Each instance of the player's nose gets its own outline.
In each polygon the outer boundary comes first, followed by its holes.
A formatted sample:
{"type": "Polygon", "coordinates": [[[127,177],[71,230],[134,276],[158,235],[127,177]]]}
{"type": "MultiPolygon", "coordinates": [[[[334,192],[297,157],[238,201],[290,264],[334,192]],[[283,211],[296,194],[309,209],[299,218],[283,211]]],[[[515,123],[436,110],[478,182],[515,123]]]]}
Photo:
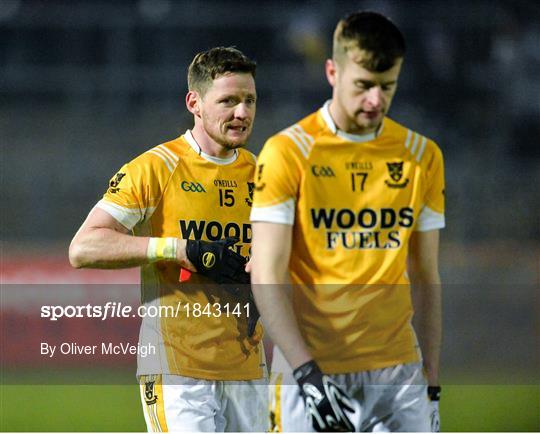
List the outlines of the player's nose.
{"type": "Polygon", "coordinates": [[[236,118],[241,119],[246,119],[251,117],[252,115],[252,111],[249,106],[245,103],[241,103],[236,106],[234,114],[236,118]]]}
{"type": "Polygon", "coordinates": [[[376,109],[381,107],[382,103],[383,96],[382,89],[378,86],[372,86],[368,91],[367,100],[371,107],[376,109]]]}

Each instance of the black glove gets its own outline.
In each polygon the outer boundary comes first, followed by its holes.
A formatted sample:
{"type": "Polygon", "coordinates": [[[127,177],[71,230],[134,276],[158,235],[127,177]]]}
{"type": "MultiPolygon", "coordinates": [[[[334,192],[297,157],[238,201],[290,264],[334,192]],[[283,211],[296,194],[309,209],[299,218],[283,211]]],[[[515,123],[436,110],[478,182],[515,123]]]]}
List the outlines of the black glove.
{"type": "Polygon", "coordinates": [[[353,432],[354,428],[349,418],[345,413],[345,410],[354,412],[353,404],[347,393],[332,380],[329,376],[322,373],[315,361],[312,360],[296,368],[293,372],[294,377],[298,383],[308,412],[314,429],[318,432],[353,432]]]}
{"type": "Polygon", "coordinates": [[[441,386],[429,386],[427,389],[428,396],[430,401],[430,405],[431,407],[430,411],[431,431],[434,432],[440,432],[440,424],[439,403],[441,390],[441,386]]]}
{"type": "Polygon", "coordinates": [[[210,242],[199,240],[187,240],[186,249],[186,253],[188,258],[200,274],[208,277],[218,283],[231,283],[250,284],[250,276],[245,270],[246,259],[234,251],[229,248],[239,241],[237,238],[229,237],[218,241],[210,242]]]}
{"type": "MultiPolygon", "coordinates": [[[[218,241],[210,242],[199,240],[187,240],[186,249],[186,253],[189,260],[196,268],[199,273],[208,277],[220,284],[227,284],[223,288],[236,297],[241,298],[244,291],[235,284],[250,284],[250,275],[245,271],[245,267],[247,260],[242,256],[229,248],[239,241],[237,238],[229,237],[218,241]]],[[[250,314],[247,321],[247,336],[252,338],[260,315],[254,301],[251,289],[249,289],[248,300],[250,314]]]]}

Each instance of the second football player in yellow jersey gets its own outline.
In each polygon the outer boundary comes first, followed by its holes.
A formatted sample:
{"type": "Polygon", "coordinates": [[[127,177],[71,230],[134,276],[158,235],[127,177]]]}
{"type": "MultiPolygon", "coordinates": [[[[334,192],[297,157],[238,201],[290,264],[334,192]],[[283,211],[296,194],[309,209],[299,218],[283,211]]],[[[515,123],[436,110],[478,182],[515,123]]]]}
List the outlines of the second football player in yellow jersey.
{"type": "Polygon", "coordinates": [[[276,346],[272,366],[275,384],[271,398],[275,429],[286,431],[428,431],[438,409],[429,406],[426,382],[437,388],[440,338],[440,280],[437,267],[438,230],[444,226],[444,178],[442,153],[434,142],[386,116],[396,89],[405,50],[404,38],[393,23],[377,13],[359,12],[350,15],[339,22],[335,32],[333,58],[326,62],[327,78],[333,89],[332,99],[319,110],[270,138],[265,145],[258,161],[254,202],[251,217],[253,224],[253,289],[263,320],[276,346]],[[416,284],[419,301],[416,305],[420,321],[419,336],[427,378],[423,374],[416,336],[411,324],[414,312],[409,283],[416,284]]]}
{"type": "Polygon", "coordinates": [[[295,311],[312,354],[325,372],[344,373],[356,370],[369,370],[401,363],[417,361],[416,340],[410,322],[413,313],[406,271],[407,247],[413,231],[427,231],[440,228],[444,224],[443,205],[443,164],[441,152],[434,142],[386,117],[377,133],[357,135],[338,132],[329,112],[328,102],[320,110],[268,140],[259,158],[257,192],[251,218],[255,221],[269,221],[294,226],[292,241],[295,250],[289,260],[289,271],[292,283],[296,284],[295,311]]]}
{"type": "Polygon", "coordinates": [[[70,247],[70,261],[76,267],[116,268],[141,265],[142,303],[147,312],[160,312],[143,317],[139,343],[156,350],[138,359],[138,372],[145,418],[149,431],[264,431],[266,427],[265,365],[261,325],[248,334],[247,315],[253,315],[248,293],[230,292],[224,287],[210,281],[201,268],[196,271],[195,262],[209,268],[227,256],[201,254],[194,263],[192,246],[206,242],[223,248],[220,240],[231,237],[239,240],[233,247],[239,255],[241,271],[246,276],[243,257],[250,255],[251,231],[249,213],[252,205],[253,181],[256,161],[254,155],[244,149],[251,132],[256,108],[255,63],[235,48],[218,47],[196,55],[189,68],[186,106],[194,117],[194,127],[178,138],[152,148],[122,167],[110,181],[108,189],[75,236],[70,247]],[[187,282],[178,282],[181,268],[194,271],[187,282]]]}

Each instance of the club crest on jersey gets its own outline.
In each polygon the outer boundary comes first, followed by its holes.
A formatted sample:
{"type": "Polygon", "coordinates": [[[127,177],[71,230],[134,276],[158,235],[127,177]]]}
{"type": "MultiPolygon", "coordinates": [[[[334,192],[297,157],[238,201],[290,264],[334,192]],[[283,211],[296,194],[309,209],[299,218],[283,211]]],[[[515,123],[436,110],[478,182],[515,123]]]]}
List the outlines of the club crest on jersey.
{"type": "Polygon", "coordinates": [[[124,178],[126,174],[120,172],[115,175],[115,176],[109,183],[109,192],[112,193],[116,193],[121,190],[118,186],[122,179],[123,178],[124,178]]]}
{"type": "Polygon", "coordinates": [[[145,391],[144,393],[145,397],[145,401],[147,405],[152,405],[156,403],[158,398],[156,394],[155,393],[155,381],[148,381],[146,382],[145,383],[145,391]]]}
{"type": "Polygon", "coordinates": [[[181,186],[182,190],[189,192],[202,193],[206,193],[206,191],[202,185],[200,183],[196,182],[186,181],[182,181],[181,186]]]}
{"type": "Polygon", "coordinates": [[[248,206],[252,207],[254,190],[255,188],[255,183],[251,182],[247,182],[248,190],[248,197],[244,199],[248,206]]]}
{"type": "Polygon", "coordinates": [[[407,177],[403,182],[400,182],[403,176],[403,161],[398,162],[391,162],[393,163],[388,162],[386,163],[391,180],[385,180],[386,185],[391,188],[404,188],[408,184],[409,180],[407,177]]]}

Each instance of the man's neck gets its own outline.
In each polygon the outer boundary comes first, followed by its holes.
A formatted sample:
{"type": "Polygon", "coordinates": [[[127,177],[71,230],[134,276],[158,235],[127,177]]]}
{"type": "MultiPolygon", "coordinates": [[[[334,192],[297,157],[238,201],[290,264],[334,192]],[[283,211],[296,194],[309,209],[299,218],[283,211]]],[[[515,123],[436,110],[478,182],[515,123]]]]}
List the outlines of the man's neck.
{"type": "Polygon", "coordinates": [[[225,159],[234,156],[234,150],[228,149],[215,141],[209,136],[201,125],[196,124],[191,131],[194,139],[200,148],[202,152],[210,156],[225,159]]]}

